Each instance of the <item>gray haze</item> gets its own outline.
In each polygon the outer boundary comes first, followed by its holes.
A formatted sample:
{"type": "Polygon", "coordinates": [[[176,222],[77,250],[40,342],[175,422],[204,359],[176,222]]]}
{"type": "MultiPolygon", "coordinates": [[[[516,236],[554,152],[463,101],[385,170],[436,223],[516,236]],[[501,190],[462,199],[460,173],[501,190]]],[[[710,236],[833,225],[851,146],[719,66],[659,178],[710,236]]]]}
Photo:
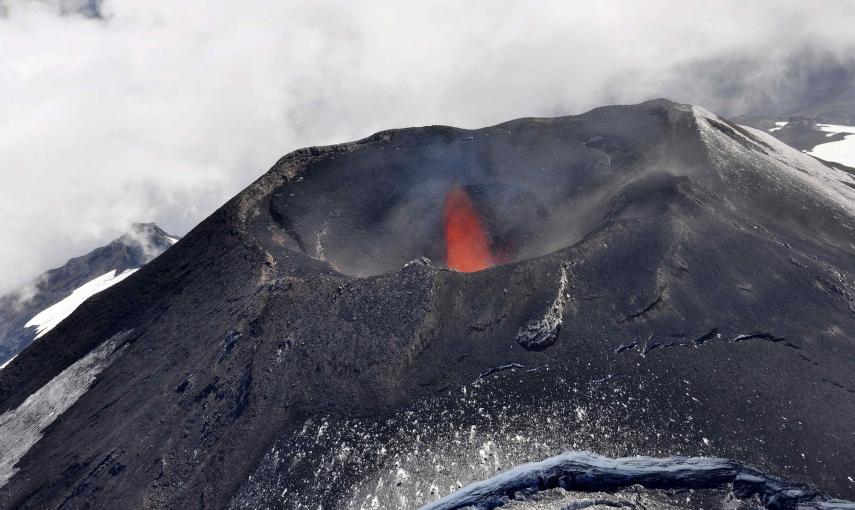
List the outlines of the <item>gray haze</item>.
{"type": "Polygon", "coordinates": [[[628,103],[661,96],[702,105],[726,115],[793,112],[824,102],[854,98],[855,5],[847,1],[597,2],[371,2],[180,1],[106,0],[0,0],[0,263],[0,292],[117,236],[135,221],[154,221],[179,236],[266,170],[278,157],[298,147],[354,140],[385,128],[432,124],[479,127],[523,116],[574,114],[605,103],[628,103]]]}

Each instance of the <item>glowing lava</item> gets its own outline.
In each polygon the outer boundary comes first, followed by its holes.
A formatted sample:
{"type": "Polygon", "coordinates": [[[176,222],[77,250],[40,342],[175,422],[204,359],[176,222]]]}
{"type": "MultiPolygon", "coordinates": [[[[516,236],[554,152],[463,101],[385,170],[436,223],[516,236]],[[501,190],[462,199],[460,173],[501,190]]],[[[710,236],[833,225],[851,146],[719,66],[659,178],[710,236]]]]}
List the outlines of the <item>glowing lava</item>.
{"type": "Polygon", "coordinates": [[[449,190],[446,196],[443,209],[444,217],[444,229],[446,245],[446,263],[449,268],[464,272],[473,272],[483,270],[495,264],[490,249],[490,242],[489,235],[484,226],[478,211],[464,189],[458,185],[449,190]]]}

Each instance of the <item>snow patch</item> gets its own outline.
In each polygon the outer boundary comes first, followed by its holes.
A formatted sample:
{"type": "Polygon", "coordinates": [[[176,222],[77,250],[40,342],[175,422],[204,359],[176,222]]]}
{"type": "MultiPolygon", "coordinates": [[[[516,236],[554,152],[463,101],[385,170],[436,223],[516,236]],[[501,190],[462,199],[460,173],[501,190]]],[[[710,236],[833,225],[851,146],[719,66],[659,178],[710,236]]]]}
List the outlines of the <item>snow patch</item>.
{"type": "Polygon", "coordinates": [[[811,149],[807,154],[824,160],[839,163],[851,167],[855,167],[855,127],[851,126],[823,124],[818,124],[820,131],[827,132],[827,138],[839,134],[847,134],[844,139],[832,142],[820,144],[811,149]]]}
{"type": "Polygon", "coordinates": [[[17,354],[13,356],[1,365],[0,366],[0,370],[1,370],[7,367],[17,356],[17,354]]]}
{"type": "Polygon", "coordinates": [[[15,466],[34,444],[40,440],[45,429],[76,402],[89,388],[99,374],[112,363],[115,358],[113,354],[118,344],[129,335],[131,331],[124,331],[113,336],[87,355],[71,365],[30,396],[19,406],[0,415],[0,489],[18,472],[15,466]]]}
{"type": "Polygon", "coordinates": [[[818,124],[817,127],[822,131],[834,134],[840,133],[844,133],[855,134],[855,126],[836,125],[830,124],[818,124]]]}
{"type": "Polygon", "coordinates": [[[775,127],[769,129],[768,131],[770,132],[774,132],[778,131],[782,129],[789,124],[787,123],[789,122],[775,122],[775,127]]]}
{"type": "Polygon", "coordinates": [[[55,327],[85,301],[92,296],[120,282],[138,270],[130,269],[119,273],[115,270],[111,271],[93,279],[73,291],[71,295],[43,310],[26,323],[24,327],[36,327],[37,331],[35,338],[38,339],[55,327]]]}

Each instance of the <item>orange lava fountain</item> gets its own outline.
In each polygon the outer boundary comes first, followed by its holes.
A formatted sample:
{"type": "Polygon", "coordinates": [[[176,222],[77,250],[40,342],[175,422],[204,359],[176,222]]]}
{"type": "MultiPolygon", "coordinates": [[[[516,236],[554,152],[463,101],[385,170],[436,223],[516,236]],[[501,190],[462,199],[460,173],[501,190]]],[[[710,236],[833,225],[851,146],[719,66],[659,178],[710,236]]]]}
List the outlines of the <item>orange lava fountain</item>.
{"type": "Polygon", "coordinates": [[[489,235],[483,224],[479,212],[464,189],[459,186],[453,186],[446,195],[443,209],[444,217],[444,229],[446,245],[446,263],[449,268],[463,272],[473,272],[482,270],[495,265],[490,249],[490,242],[489,235]]]}

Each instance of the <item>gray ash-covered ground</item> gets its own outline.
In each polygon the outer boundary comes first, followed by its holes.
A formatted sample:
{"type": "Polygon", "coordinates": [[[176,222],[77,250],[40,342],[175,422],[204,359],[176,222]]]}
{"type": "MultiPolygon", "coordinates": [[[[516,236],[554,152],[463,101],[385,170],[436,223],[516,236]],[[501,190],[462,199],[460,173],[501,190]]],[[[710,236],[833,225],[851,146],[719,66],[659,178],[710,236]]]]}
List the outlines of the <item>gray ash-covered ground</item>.
{"type": "MultiPolygon", "coordinates": [[[[233,503],[234,508],[297,508],[336,507],[336,502],[345,502],[341,508],[417,508],[468,484],[521,464],[571,450],[588,450],[618,456],[644,449],[662,455],[693,451],[709,451],[702,432],[691,416],[682,416],[672,408],[663,409],[649,396],[638,397],[626,389],[628,380],[614,379],[608,383],[568,380],[559,368],[531,367],[500,372],[432,398],[426,398],[384,420],[330,416],[311,419],[276,443],[233,503]],[[668,438],[667,445],[659,441],[664,433],[668,438]],[[673,425],[658,428],[657,423],[673,425]]],[[[640,379],[632,383],[644,393],[650,382],[640,379]]]]}
{"type": "MultiPolygon", "coordinates": [[[[416,508],[501,472],[571,450],[613,456],[729,458],[771,477],[807,484],[826,497],[855,499],[855,202],[852,172],[809,157],[761,132],[738,126],[701,109],[660,100],[633,106],[605,107],[573,118],[523,119],[480,130],[428,127],[383,132],[355,143],[292,152],[163,255],[121,283],[91,299],[0,373],[0,425],[61,372],[119,332],[130,331],[89,390],[41,431],[42,437],[17,461],[15,474],[0,490],[3,508],[416,508]],[[473,274],[445,269],[441,203],[455,186],[466,190],[483,213],[499,265],[473,274]]],[[[639,496],[679,508],[685,495],[679,487],[639,496]]],[[[518,508],[568,496],[552,488],[518,508]]],[[[723,502],[730,490],[725,486],[697,496],[723,502]]],[[[630,486],[609,496],[626,499],[630,486]]]]}
{"type": "MultiPolygon", "coordinates": [[[[703,410],[704,406],[686,380],[668,392],[655,375],[641,369],[631,377],[612,377],[607,380],[577,380],[567,369],[543,367],[510,369],[421,401],[385,420],[328,416],[308,420],[298,429],[287,433],[274,445],[232,503],[232,508],[289,508],[396,509],[419,508],[474,483],[526,463],[554,456],[567,451],[594,451],[613,457],[630,456],[641,452],[659,457],[723,454],[740,457],[747,438],[720,438],[715,431],[720,425],[703,410]]],[[[699,508],[697,500],[706,498],[724,505],[729,491],[717,488],[689,493],[689,485],[668,494],[626,489],[649,501],[647,508],[699,508]],[[669,507],[651,506],[653,501],[670,499],[669,507]]],[[[581,496],[551,491],[538,495],[533,491],[520,499],[528,502],[571,501],[581,496]]],[[[552,503],[542,508],[561,508],[552,503]]],[[[597,498],[587,492],[585,498],[597,498]]]]}

